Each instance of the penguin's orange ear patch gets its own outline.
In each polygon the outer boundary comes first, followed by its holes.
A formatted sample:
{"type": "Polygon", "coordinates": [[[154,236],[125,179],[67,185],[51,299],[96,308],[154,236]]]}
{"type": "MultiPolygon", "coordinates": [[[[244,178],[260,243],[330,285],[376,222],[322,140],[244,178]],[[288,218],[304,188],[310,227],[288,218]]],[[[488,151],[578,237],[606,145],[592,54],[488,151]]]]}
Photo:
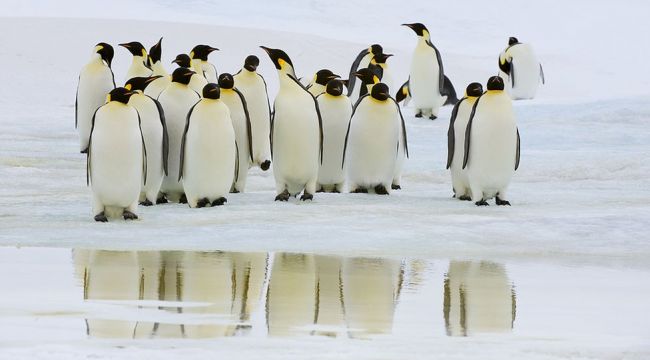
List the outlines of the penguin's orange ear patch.
{"type": "Polygon", "coordinates": [[[128,84],[123,87],[125,88],[130,91],[131,91],[132,87],[132,85],[130,84],[128,84]]]}
{"type": "Polygon", "coordinates": [[[278,59],[278,64],[279,64],[281,69],[285,69],[284,68],[286,65],[286,61],[283,59],[278,59]]]}
{"type": "Polygon", "coordinates": [[[111,96],[109,93],[106,98],[106,103],[109,103],[111,100],[111,96]]]}

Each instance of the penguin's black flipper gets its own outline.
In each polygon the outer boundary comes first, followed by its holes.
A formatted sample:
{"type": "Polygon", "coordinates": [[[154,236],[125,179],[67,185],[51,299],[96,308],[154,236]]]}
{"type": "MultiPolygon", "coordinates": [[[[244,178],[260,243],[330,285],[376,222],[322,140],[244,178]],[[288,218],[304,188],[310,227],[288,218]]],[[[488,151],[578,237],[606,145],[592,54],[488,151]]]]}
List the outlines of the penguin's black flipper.
{"type": "Polygon", "coordinates": [[[234,178],[233,183],[235,183],[238,181],[239,169],[240,165],[239,158],[239,147],[237,143],[237,141],[235,141],[236,156],[235,157],[235,165],[234,178]]]}
{"type": "Polygon", "coordinates": [[[516,87],[515,86],[515,74],[514,65],[513,67],[511,62],[510,65],[510,74],[509,74],[511,82],[512,88],[516,87]]]}
{"type": "Polygon", "coordinates": [[[358,55],[351,66],[348,79],[348,92],[347,97],[351,96],[355,85],[356,80],[356,76],[353,74],[357,71],[361,61],[366,55],[370,53],[369,49],[363,49],[358,55]]]}
{"type": "Polygon", "coordinates": [[[143,184],[146,185],[147,183],[147,155],[145,142],[144,137],[141,126],[141,118],[139,113],[136,109],[136,112],[138,116],[138,124],[140,132],[142,144],[143,154],[143,175],[144,179],[143,184]]]}
{"type": "Polygon", "coordinates": [[[358,99],[353,108],[349,123],[348,122],[348,127],[345,138],[344,145],[341,167],[343,170],[344,166],[346,156],[346,153],[351,125],[351,121],[355,113],[357,108],[363,99],[364,99],[369,96],[370,96],[370,94],[366,94],[358,99]]]}
{"type": "Polygon", "coordinates": [[[270,133],[269,131],[270,142],[271,160],[273,160],[273,141],[274,125],[275,105],[275,103],[272,110],[270,113],[270,133]]]}
{"type": "Polygon", "coordinates": [[[168,176],[168,168],[169,146],[169,139],[165,116],[164,111],[159,101],[147,95],[147,96],[153,100],[157,108],[162,127],[163,127],[163,139],[162,157],[164,174],[168,176]]]}
{"type": "Polygon", "coordinates": [[[232,88],[237,94],[241,100],[245,115],[246,119],[247,134],[248,142],[249,155],[251,163],[253,163],[253,154],[252,143],[253,145],[252,138],[252,128],[249,111],[248,109],[246,100],[243,94],[236,88],[232,88]]]}
{"type": "Polygon", "coordinates": [[[395,99],[397,103],[401,102],[405,99],[410,96],[409,88],[410,78],[409,76],[409,78],[399,89],[396,94],[395,99]]]}
{"type": "Polygon", "coordinates": [[[434,51],[436,55],[437,61],[439,68],[439,91],[442,96],[444,93],[444,84],[445,80],[443,63],[442,60],[441,55],[439,51],[431,41],[427,41],[426,44],[430,46],[434,51]]]}
{"type": "Polygon", "coordinates": [[[178,181],[182,180],[184,164],[185,148],[186,136],[189,128],[191,115],[195,107],[200,101],[199,99],[190,109],[186,117],[186,123],[182,137],[181,146],[180,156],[179,171],[178,181]]]}
{"type": "Polygon", "coordinates": [[[400,117],[402,132],[402,139],[404,151],[407,158],[409,158],[408,146],[406,129],[405,122],[403,115],[402,115],[400,107],[396,100],[391,97],[390,98],[395,104],[397,108],[400,117]]]}
{"type": "Polygon", "coordinates": [[[458,100],[457,95],[453,85],[450,79],[445,75],[444,78],[443,90],[440,95],[447,96],[447,98],[444,104],[445,105],[453,105],[457,103],[459,99],[458,100]]]}
{"type": "Polygon", "coordinates": [[[88,147],[86,152],[87,156],[87,164],[86,168],[87,172],[86,177],[88,187],[90,185],[91,161],[91,150],[92,134],[93,136],[95,122],[96,114],[99,110],[101,106],[100,107],[96,109],[93,115],[91,122],[91,130],[89,136],[88,147]]]}
{"type": "Polygon", "coordinates": [[[454,126],[460,104],[467,98],[464,97],[454,105],[451,115],[448,132],[447,131],[448,143],[448,154],[447,159],[446,170],[450,168],[452,162],[455,149],[455,135],[454,126]]]}
{"type": "Polygon", "coordinates": [[[465,133],[464,156],[463,164],[462,169],[466,168],[469,159],[470,141],[471,133],[471,129],[474,117],[482,96],[480,96],[476,101],[472,108],[472,109],[466,129],[465,133]]]}
{"type": "Polygon", "coordinates": [[[540,71],[540,75],[542,82],[542,84],[545,84],[545,77],[543,69],[541,62],[539,65],[540,71]]]}
{"type": "Polygon", "coordinates": [[[520,163],[520,137],[519,132],[517,127],[517,135],[516,152],[515,171],[519,169],[518,168],[520,163]]]}
{"type": "Polygon", "coordinates": [[[79,77],[78,84],[75,99],[75,130],[78,126],[78,95],[79,89],[80,75],[79,77]]]}

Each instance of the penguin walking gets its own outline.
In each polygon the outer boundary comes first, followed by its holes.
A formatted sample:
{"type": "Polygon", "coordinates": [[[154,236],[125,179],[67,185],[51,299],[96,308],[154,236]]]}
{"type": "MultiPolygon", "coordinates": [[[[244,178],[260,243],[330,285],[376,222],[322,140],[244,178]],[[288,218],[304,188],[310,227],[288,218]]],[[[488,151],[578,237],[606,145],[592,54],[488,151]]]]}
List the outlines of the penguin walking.
{"type": "Polygon", "coordinates": [[[249,55],[245,60],[243,68],[233,76],[235,82],[235,86],[244,96],[247,102],[251,124],[252,149],[253,165],[258,166],[264,171],[268,170],[271,164],[270,147],[270,136],[271,112],[266,82],[262,76],[255,71],[259,65],[259,58],[254,55],[249,55]]]}
{"type": "Polygon", "coordinates": [[[483,88],[481,84],[474,82],[467,86],[465,95],[453,108],[450,120],[448,132],[448,155],[446,168],[451,170],[451,174],[454,197],[460,200],[468,201],[472,199],[466,170],[462,167],[464,152],[465,132],[472,108],[476,101],[483,93],[483,88]]]}
{"type": "MultiPolygon", "coordinates": [[[[132,78],[125,84],[125,88],[133,93],[130,98],[128,104],[134,107],[138,112],[140,116],[142,133],[144,138],[145,146],[148,151],[147,156],[147,171],[146,175],[147,183],[143,182],[140,197],[140,205],[150,206],[158,202],[159,198],[159,193],[164,176],[168,174],[168,164],[169,142],[164,113],[162,107],[158,101],[145,94],[146,87],[161,77],[159,76],[153,76],[148,78],[140,77],[132,78]]],[[[163,201],[161,196],[159,201],[163,201]]]]}
{"type": "MultiPolygon", "coordinates": [[[[191,77],[188,85],[192,89],[198,94],[202,94],[203,89],[208,82],[201,72],[201,74],[194,72],[191,77]]],[[[192,70],[191,59],[188,54],[178,54],[172,62],[182,68],[186,68],[192,70]]]]}
{"type": "Polygon", "coordinates": [[[388,92],[388,87],[382,82],[373,87],[370,94],[360,98],[355,106],[346,135],[342,167],[346,168],[348,187],[351,193],[367,193],[371,190],[380,195],[388,195],[393,179],[398,152],[398,147],[403,146],[406,154],[408,153],[405,131],[401,132],[403,139],[400,145],[400,127],[404,126],[402,115],[398,105],[388,92]]]}
{"type": "Polygon", "coordinates": [[[253,162],[252,153],[252,139],[251,122],[246,99],[240,91],[234,87],[234,79],[232,75],[228,73],[223,73],[219,75],[218,84],[221,90],[220,98],[228,107],[230,111],[230,115],[235,133],[237,148],[237,164],[235,177],[230,192],[235,193],[244,192],[247,178],[248,171],[253,162]]]}
{"type": "Polygon", "coordinates": [[[80,142],[80,153],[87,153],[90,133],[92,126],[92,119],[95,112],[100,106],[104,104],[108,93],[115,87],[114,75],[111,68],[111,64],[114,54],[114,50],[112,46],[102,42],[97,44],[93,50],[93,54],[90,61],[83,67],[80,73],[75,102],[75,127],[78,131],[80,142]]]}
{"type": "Polygon", "coordinates": [[[182,139],[180,163],[178,181],[182,181],[189,206],[193,208],[199,207],[224,205],[227,201],[226,197],[232,186],[235,172],[237,145],[228,107],[220,98],[220,90],[218,84],[210,83],[203,90],[203,98],[195,105],[189,111],[182,139]]]}
{"type": "Polygon", "coordinates": [[[216,68],[212,63],[208,62],[208,55],[214,51],[220,50],[207,45],[197,45],[191,50],[190,55],[193,70],[204,77],[210,83],[217,83],[218,79],[217,75],[218,75],[216,68]]]}
{"type": "Polygon", "coordinates": [[[171,82],[171,76],[162,64],[161,58],[162,52],[162,42],[163,38],[161,37],[159,41],[150,48],[149,53],[149,62],[151,65],[152,72],[151,76],[159,77],[157,79],[147,85],[144,91],[145,94],[155,99],[159,96],[159,95],[171,82]]]}
{"type": "Polygon", "coordinates": [[[345,145],[345,137],[352,113],[352,105],[350,99],[343,94],[343,85],[341,81],[337,79],[328,81],[325,92],[316,97],[322,118],[323,134],[323,160],[319,168],[317,192],[331,192],[338,193],[342,192],[345,180],[345,175],[339,161],[343,156],[343,149],[345,145]]]}
{"type": "Polygon", "coordinates": [[[428,116],[432,120],[436,119],[438,114],[439,108],[449,100],[454,102],[457,101],[453,86],[447,77],[445,79],[444,69],[440,52],[431,41],[429,32],[423,24],[419,23],[403,24],[413,30],[418,35],[418,42],[413,54],[410,70],[410,74],[408,84],[408,89],[415,106],[416,117],[428,116]]]}
{"type": "Polygon", "coordinates": [[[116,88],[109,93],[106,104],[100,107],[94,114],[87,160],[87,182],[91,186],[93,194],[93,212],[95,221],[107,222],[109,217],[121,215],[125,220],[137,219],[136,210],[142,184],[146,171],[146,150],[140,126],[140,120],[137,110],[128,104],[129,100],[133,93],[124,88],[116,88]]]}
{"type": "Polygon", "coordinates": [[[165,195],[158,200],[164,203],[167,199],[183,203],[187,200],[184,195],[183,184],[178,180],[178,176],[180,169],[180,163],[181,143],[188,113],[192,107],[200,100],[200,95],[188,86],[190,80],[195,73],[191,70],[187,68],[177,68],[172,74],[172,82],[160,95],[158,99],[163,109],[165,116],[169,139],[168,173],[163,180],[161,192],[165,195]]]}
{"type": "Polygon", "coordinates": [[[487,92],[477,99],[472,108],[465,134],[465,145],[463,165],[463,169],[467,168],[467,173],[472,199],[478,207],[488,205],[486,200],[496,197],[496,205],[511,205],[506,199],[506,191],[514,172],[519,168],[520,154],[520,139],[512,106],[512,101],[504,89],[504,82],[501,77],[495,76],[489,79],[487,85],[487,92]]]}
{"type": "Polygon", "coordinates": [[[148,77],[152,74],[152,70],[148,65],[148,57],[147,52],[143,45],[139,42],[135,41],[134,42],[124,43],[118,45],[125,48],[133,55],[131,65],[130,65],[126,75],[125,82],[134,77],[148,77]]]}
{"type": "Polygon", "coordinates": [[[312,80],[307,86],[307,90],[314,96],[318,96],[326,91],[326,87],[329,81],[340,77],[331,71],[327,69],[323,69],[316,72],[312,80]]]}
{"type": "Polygon", "coordinates": [[[545,84],[543,68],[531,46],[528,44],[520,43],[516,37],[510,37],[508,46],[499,56],[499,60],[500,76],[509,80],[507,89],[513,99],[530,99],[534,98],[540,83],[545,84]]]}
{"type": "Polygon", "coordinates": [[[282,50],[263,47],[273,62],[278,72],[280,88],[275,100],[271,129],[271,143],[277,194],[275,201],[288,201],[290,196],[295,196],[304,190],[301,200],[311,200],[316,189],[319,165],[322,161],[322,154],[323,136],[321,115],[315,98],[299,82],[295,75],[293,65],[288,55],[282,50]]]}
{"type": "Polygon", "coordinates": [[[373,57],[379,54],[383,53],[383,49],[381,45],[377,44],[373,44],[368,48],[361,51],[357,56],[352,65],[350,69],[348,80],[348,86],[347,84],[348,91],[347,95],[351,100],[354,103],[362,96],[361,91],[362,85],[356,81],[355,73],[360,69],[366,68],[370,63],[373,57]]]}

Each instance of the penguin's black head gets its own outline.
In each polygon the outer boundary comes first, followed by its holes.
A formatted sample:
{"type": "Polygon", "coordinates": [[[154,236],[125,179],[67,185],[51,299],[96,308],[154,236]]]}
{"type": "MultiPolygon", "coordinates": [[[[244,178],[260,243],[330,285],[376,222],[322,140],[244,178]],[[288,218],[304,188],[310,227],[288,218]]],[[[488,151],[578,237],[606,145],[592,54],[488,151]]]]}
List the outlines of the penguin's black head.
{"type": "Polygon", "coordinates": [[[383,49],[381,45],[377,44],[374,44],[369,47],[369,52],[375,55],[383,53],[383,49]]]}
{"type": "Polygon", "coordinates": [[[317,72],[315,78],[315,83],[325,86],[330,80],[335,79],[340,77],[341,76],[335,74],[331,71],[327,69],[322,69],[317,72]]]}
{"type": "Polygon", "coordinates": [[[161,55],[162,49],[161,45],[162,41],[162,36],[159,41],[149,49],[149,59],[151,64],[155,64],[157,62],[161,60],[161,55]]]}
{"type": "Polygon", "coordinates": [[[389,91],[389,89],[387,85],[383,83],[379,83],[375,85],[374,85],[371,91],[371,97],[377,100],[383,101],[387,100],[390,96],[389,91]]]}
{"type": "Polygon", "coordinates": [[[135,77],[130,79],[126,82],[124,87],[130,91],[144,91],[147,86],[152,82],[157,79],[163,76],[152,76],[150,77],[135,77]]]}
{"type": "Polygon", "coordinates": [[[341,80],[337,79],[333,79],[328,82],[326,86],[326,90],[327,94],[334,96],[338,96],[342,95],[343,91],[343,83],[341,80]]]}
{"type": "Polygon", "coordinates": [[[207,83],[209,84],[205,85],[202,91],[203,98],[208,99],[215,99],[215,100],[220,98],[220,88],[217,84],[213,83],[207,83]]]}
{"type": "MultiPolygon", "coordinates": [[[[262,46],[259,46],[267,53],[274,64],[277,70],[288,70],[287,67],[291,67],[293,69],[293,65],[287,53],[282,50],[278,49],[274,49],[262,46]]],[[[293,70],[290,72],[293,73],[293,70]]]]}
{"type": "Polygon", "coordinates": [[[175,69],[173,73],[172,74],[172,82],[175,82],[187,85],[190,81],[192,76],[196,73],[195,72],[188,68],[182,67],[178,67],[180,68],[175,69]]]}
{"type": "Polygon", "coordinates": [[[249,71],[252,72],[256,71],[256,70],[259,65],[259,58],[254,55],[250,55],[245,59],[244,68],[249,71]]]}
{"type": "Polygon", "coordinates": [[[208,61],[208,56],[211,52],[220,50],[218,48],[214,48],[208,45],[196,45],[191,51],[189,56],[193,59],[199,59],[204,61],[208,61]]]}
{"type": "Polygon", "coordinates": [[[428,30],[424,24],[420,23],[414,23],[410,24],[402,24],[402,26],[406,26],[410,28],[419,36],[425,36],[425,33],[428,34],[428,30]]]}
{"type": "Polygon", "coordinates": [[[519,43],[518,39],[515,37],[510,37],[508,43],[509,46],[511,46],[519,43]]]}
{"type": "Polygon", "coordinates": [[[376,64],[384,64],[389,57],[393,56],[393,54],[388,54],[380,53],[382,54],[378,54],[373,57],[372,62],[376,64]]]}
{"type": "Polygon", "coordinates": [[[107,102],[116,101],[121,103],[126,104],[128,103],[129,99],[134,93],[123,87],[118,87],[109,92],[108,96],[107,97],[107,102]]]}
{"type": "Polygon", "coordinates": [[[100,55],[103,61],[105,61],[108,66],[111,67],[112,60],[114,56],[114,51],[113,47],[109,44],[102,42],[101,42],[97,44],[95,48],[95,52],[100,55]]]}
{"type": "Polygon", "coordinates": [[[482,95],[483,91],[482,85],[481,84],[477,82],[473,82],[468,85],[466,89],[466,96],[477,97],[482,95]]]}
{"type": "Polygon", "coordinates": [[[180,54],[176,56],[176,58],[171,62],[177,64],[179,67],[184,68],[189,68],[191,65],[191,61],[190,57],[186,54],[180,54]]]}
{"type": "Polygon", "coordinates": [[[494,77],[490,77],[487,83],[487,90],[495,90],[499,91],[500,90],[504,90],[504,83],[503,79],[499,76],[492,76],[494,77]]]}
{"type": "MultiPolygon", "coordinates": [[[[374,68],[368,67],[369,68],[364,68],[357,71],[354,75],[361,80],[363,84],[376,84],[380,82],[381,78],[380,74],[374,68]]],[[[375,67],[379,67],[377,66],[375,65],[375,67]]]]}
{"type": "Polygon", "coordinates": [[[227,89],[232,89],[234,86],[234,79],[232,75],[228,73],[223,73],[219,75],[218,80],[218,84],[220,88],[227,89]]]}
{"type": "Polygon", "coordinates": [[[140,42],[134,41],[135,42],[124,43],[118,45],[127,49],[134,56],[141,56],[146,58],[147,57],[147,53],[145,48],[144,47],[140,42]]]}

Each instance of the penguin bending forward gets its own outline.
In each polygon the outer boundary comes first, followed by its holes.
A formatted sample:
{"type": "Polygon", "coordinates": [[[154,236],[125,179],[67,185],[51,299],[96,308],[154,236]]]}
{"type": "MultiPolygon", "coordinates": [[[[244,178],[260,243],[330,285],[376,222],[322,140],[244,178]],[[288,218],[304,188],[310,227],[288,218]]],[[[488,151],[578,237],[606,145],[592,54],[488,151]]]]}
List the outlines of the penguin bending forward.
{"type": "Polygon", "coordinates": [[[329,81],[340,77],[331,71],[327,69],[323,69],[316,72],[312,80],[306,87],[309,92],[314,96],[318,96],[326,91],[326,87],[329,81]]]}
{"type": "Polygon", "coordinates": [[[535,97],[540,81],[543,85],[545,81],[542,65],[539,62],[535,53],[529,44],[520,43],[516,37],[510,37],[508,46],[499,56],[499,61],[500,75],[504,78],[508,77],[508,85],[507,89],[513,99],[531,99],[535,97]]]}
{"type": "Polygon", "coordinates": [[[162,50],[162,38],[160,38],[158,42],[151,47],[149,51],[149,61],[152,71],[151,76],[158,76],[158,78],[146,86],[144,93],[156,99],[163,90],[168,86],[171,81],[171,76],[162,64],[161,60],[162,50]]]}

